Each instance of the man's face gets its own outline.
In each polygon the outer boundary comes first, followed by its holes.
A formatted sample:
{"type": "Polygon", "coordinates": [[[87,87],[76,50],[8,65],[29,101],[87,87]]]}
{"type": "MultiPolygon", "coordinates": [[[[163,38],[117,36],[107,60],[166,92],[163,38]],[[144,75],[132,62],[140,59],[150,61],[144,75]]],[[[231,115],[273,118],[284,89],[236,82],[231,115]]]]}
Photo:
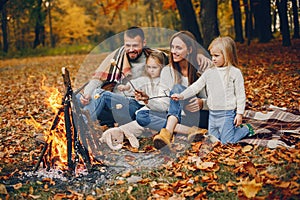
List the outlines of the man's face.
{"type": "Polygon", "coordinates": [[[124,40],[124,44],[126,53],[128,56],[130,61],[136,60],[141,54],[142,52],[143,46],[144,48],[145,43],[140,36],[137,36],[133,38],[128,37],[125,33],[124,40]]]}

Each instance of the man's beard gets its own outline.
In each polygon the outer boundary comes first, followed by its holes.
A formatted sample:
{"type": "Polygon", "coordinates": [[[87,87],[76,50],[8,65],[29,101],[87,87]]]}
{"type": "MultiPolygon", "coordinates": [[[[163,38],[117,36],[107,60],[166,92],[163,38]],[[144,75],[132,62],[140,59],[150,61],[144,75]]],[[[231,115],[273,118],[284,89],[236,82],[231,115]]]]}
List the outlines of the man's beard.
{"type": "Polygon", "coordinates": [[[138,60],[141,56],[143,52],[142,50],[140,54],[138,54],[135,58],[131,58],[129,57],[131,56],[127,55],[129,61],[134,61],[138,60]]]}

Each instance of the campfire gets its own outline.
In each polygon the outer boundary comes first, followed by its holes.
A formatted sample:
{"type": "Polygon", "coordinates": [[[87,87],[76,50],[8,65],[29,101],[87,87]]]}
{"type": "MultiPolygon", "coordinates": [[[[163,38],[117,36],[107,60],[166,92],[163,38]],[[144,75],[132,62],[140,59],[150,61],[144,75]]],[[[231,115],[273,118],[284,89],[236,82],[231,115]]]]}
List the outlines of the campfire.
{"type": "MultiPolygon", "coordinates": [[[[103,166],[102,162],[97,159],[101,154],[98,141],[95,137],[96,134],[94,129],[84,121],[84,116],[78,104],[75,96],[80,90],[73,92],[68,70],[66,68],[62,68],[62,75],[64,80],[65,90],[64,97],[56,88],[48,88],[43,85],[42,89],[50,93],[48,100],[49,104],[54,112],[55,116],[51,124],[50,130],[44,131],[45,142],[34,169],[34,173],[41,167],[46,168],[47,172],[51,169],[57,169],[69,172],[72,174],[79,169],[87,169],[89,173],[96,166],[103,166]]],[[[31,123],[37,128],[41,128],[41,125],[32,118],[31,123]]]]}

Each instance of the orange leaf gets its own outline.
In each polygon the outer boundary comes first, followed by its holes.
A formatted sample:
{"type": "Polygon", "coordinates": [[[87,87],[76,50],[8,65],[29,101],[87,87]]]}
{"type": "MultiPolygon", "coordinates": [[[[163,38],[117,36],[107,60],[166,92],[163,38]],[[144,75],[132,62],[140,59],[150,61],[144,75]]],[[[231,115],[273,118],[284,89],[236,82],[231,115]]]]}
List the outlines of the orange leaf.
{"type": "Polygon", "coordinates": [[[210,168],[211,168],[216,164],[213,162],[202,162],[202,164],[201,162],[199,166],[198,167],[197,165],[198,169],[204,170],[210,168]]]}
{"type": "Polygon", "coordinates": [[[275,186],[282,188],[286,188],[285,189],[289,187],[291,183],[290,182],[286,182],[282,181],[280,183],[275,186]]]}

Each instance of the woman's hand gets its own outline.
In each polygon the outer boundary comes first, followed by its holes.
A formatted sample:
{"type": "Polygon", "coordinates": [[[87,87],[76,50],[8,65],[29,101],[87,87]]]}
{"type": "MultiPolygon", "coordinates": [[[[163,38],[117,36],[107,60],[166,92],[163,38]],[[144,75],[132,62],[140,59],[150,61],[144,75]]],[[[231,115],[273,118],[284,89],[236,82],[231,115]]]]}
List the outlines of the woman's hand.
{"type": "Polygon", "coordinates": [[[140,90],[136,90],[135,93],[135,99],[138,101],[144,101],[145,104],[148,104],[149,97],[145,92],[140,90]]]}
{"type": "Polygon", "coordinates": [[[91,96],[89,95],[84,95],[84,94],[80,96],[80,101],[83,106],[84,104],[84,106],[89,104],[90,102],[91,96]]]}
{"type": "Polygon", "coordinates": [[[200,98],[195,97],[189,100],[190,103],[189,104],[185,106],[185,109],[191,112],[196,112],[202,109],[203,107],[203,100],[200,98]]]}
{"type": "Polygon", "coordinates": [[[237,114],[234,120],[234,123],[236,127],[237,127],[242,124],[242,114],[237,114]]]}
{"type": "Polygon", "coordinates": [[[171,95],[171,99],[175,101],[183,100],[183,96],[179,94],[175,93],[171,95]]]}

